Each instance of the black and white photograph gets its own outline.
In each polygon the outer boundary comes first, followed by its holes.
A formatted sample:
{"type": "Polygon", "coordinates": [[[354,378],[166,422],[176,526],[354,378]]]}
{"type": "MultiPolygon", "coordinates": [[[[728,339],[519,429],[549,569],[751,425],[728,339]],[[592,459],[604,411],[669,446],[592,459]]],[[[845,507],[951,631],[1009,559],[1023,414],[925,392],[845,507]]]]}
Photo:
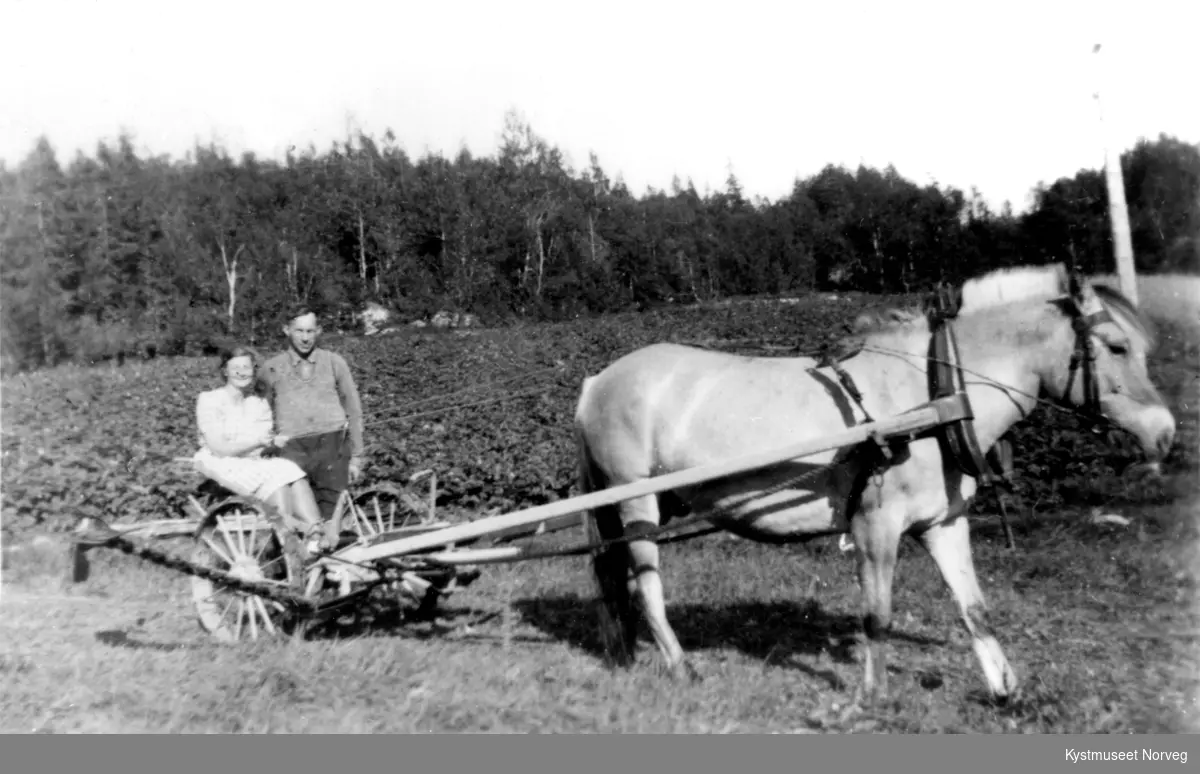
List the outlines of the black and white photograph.
{"type": "MultiPolygon", "coordinates": [[[[1023,754],[1039,770],[1127,764],[1140,771],[1187,769],[1200,749],[1173,736],[1200,732],[1200,4],[1193,2],[781,2],[313,1],[0,0],[0,732],[7,734],[1069,735],[1023,754]],[[1116,746],[1086,737],[1134,734],[1116,746]]],[[[855,769],[836,753],[809,765],[855,769]]]]}

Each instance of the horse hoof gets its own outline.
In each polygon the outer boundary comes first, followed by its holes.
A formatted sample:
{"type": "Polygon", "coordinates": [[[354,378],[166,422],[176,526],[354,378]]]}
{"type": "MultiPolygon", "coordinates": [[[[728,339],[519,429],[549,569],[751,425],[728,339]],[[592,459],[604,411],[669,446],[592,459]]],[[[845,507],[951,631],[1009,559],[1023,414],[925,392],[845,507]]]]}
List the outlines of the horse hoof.
{"type": "Polygon", "coordinates": [[[874,686],[866,689],[861,686],[856,689],[852,698],[853,703],[863,709],[870,709],[881,705],[886,699],[886,691],[874,686]]]}
{"type": "Polygon", "coordinates": [[[1016,703],[1020,696],[1020,690],[1016,685],[1014,680],[1008,680],[1005,685],[1005,690],[1002,694],[994,692],[991,694],[992,700],[997,706],[1004,707],[1010,706],[1016,703]]]}
{"type": "Polygon", "coordinates": [[[698,684],[704,680],[696,668],[689,661],[683,661],[672,666],[668,670],[669,677],[672,681],[677,683],[698,684]]]}
{"type": "Polygon", "coordinates": [[[995,705],[1002,707],[1012,705],[1019,698],[1020,688],[1017,678],[1011,667],[1005,664],[1000,674],[999,684],[990,686],[989,694],[992,701],[995,705]]]}
{"type": "Polygon", "coordinates": [[[634,661],[629,655],[618,650],[610,650],[605,652],[603,659],[605,666],[609,669],[616,671],[629,669],[633,666],[634,661]]]}

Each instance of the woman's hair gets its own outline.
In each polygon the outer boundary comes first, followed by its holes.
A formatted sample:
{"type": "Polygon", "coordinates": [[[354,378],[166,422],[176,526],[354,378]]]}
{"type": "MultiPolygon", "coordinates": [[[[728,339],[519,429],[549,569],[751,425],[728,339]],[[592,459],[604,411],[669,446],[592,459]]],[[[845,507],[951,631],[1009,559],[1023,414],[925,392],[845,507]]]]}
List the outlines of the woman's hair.
{"type": "Polygon", "coordinates": [[[255,374],[252,393],[259,396],[264,396],[266,392],[266,386],[257,372],[261,359],[257,351],[251,347],[238,345],[222,349],[219,355],[218,373],[225,379],[227,365],[232,360],[239,357],[249,357],[255,369],[255,374]]]}

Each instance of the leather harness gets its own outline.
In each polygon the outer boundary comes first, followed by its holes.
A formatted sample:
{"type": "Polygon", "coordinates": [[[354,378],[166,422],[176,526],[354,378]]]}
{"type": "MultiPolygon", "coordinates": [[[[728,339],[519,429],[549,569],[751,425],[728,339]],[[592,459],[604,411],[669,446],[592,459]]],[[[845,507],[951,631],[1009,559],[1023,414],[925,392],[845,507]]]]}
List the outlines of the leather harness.
{"type": "MultiPolygon", "coordinates": [[[[931,405],[937,409],[939,423],[929,430],[909,436],[909,441],[933,435],[937,437],[944,456],[966,475],[976,478],[981,486],[997,485],[1011,490],[1013,475],[1013,454],[1011,441],[1004,436],[985,452],[981,448],[973,426],[974,415],[959,364],[960,358],[952,323],[957,316],[961,305],[961,289],[942,286],[925,305],[931,333],[928,355],[927,380],[931,405]]],[[[1070,375],[1064,396],[1069,396],[1077,373],[1082,366],[1084,397],[1083,413],[1100,420],[1099,387],[1094,368],[1095,355],[1091,340],[1091,329],[1113,319],[1106,309],[1085,316],[1072,300],[1067,304],[1076,336],[1075,349],[1070,360],[1070,375]]],[[[843,388],[861,409],[868,424],[873,421],[853,380],[839,364],[858,352],[852,352],[835,359],[826,354],[819,367],[831,367],[843,388]]],[[[877,434],[871,437],[887,464],[893,460],[893,453],[886,440],[877,434]]]]}
{"type": "Polygon", "coordinates": [[[927,313],[931,334],[927,380],[932,401],[956,399],[961,407],[959,416],[939,427],[937,436],[944,455],[953,461],[962,472],[977,479],[981,486],[1000,485],[1011,486],[1013,466],[1011,441],[1003,436],[985,454],[981,449],[973,425],[974,415],[961,371],[957,366],[960,361],[959,352],[951,321],[956,318],[961,305],[961,290],[942,287],[936,292],[928,306],[927,313]]]}

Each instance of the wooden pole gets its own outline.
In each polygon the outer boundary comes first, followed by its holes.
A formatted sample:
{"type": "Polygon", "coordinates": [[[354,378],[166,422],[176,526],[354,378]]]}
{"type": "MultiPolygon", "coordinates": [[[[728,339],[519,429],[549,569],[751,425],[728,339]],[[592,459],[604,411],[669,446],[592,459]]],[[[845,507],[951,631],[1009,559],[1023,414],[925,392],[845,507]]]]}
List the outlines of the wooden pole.
{"type": "Polygon", "coordinates": [[[732,460],[687,469],[504,515],[496,516],[374,546],[351,546],[337,553],[339,558],[356,564],[421,551],[496,533],[501,531],[545,522],[547,531],[554,531],[560,526],[557,522],[585,511],[645,496],[765,468],[792,460],[864,442],[877,433],[884,437],[919,432],[937,425],[941,420],[936,406],[927,406],[898,416],[852,427],[838,434],[802,441],[780,449],[767,450],[732,460]]]}
{"type": "Polygon", "coordinates": [[[1104,147],[1106,180],[1109,203],[1109,211],[1116,265],[1121,292],[1136,305],[1138,299],[1129,220],[1125,196],[1119,146],[1115,146],[1114,139],[1104,120],[1101,89],[1107,86],[1107,74],[1104,61],[1099,58],[1102,44],[1095,44],[1092,53],[1098,57],[1099,83],[1094,95],[1098,106],[1104,147]]]}

